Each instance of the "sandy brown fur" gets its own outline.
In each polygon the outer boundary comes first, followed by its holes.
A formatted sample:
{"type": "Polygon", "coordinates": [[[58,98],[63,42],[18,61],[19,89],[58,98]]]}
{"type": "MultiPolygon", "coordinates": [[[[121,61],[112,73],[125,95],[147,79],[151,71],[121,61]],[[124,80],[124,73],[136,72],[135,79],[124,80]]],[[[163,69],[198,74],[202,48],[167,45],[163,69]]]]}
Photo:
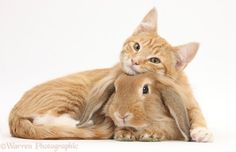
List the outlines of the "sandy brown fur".
{"type": "Polygon", "coordinates": [[[167,77],[159,76],[154,73],[149,73],[141,74],[134,76],[122,75],[116,80],[115,85],[116,90],[106,105],[105,109],[106,115],[112,118],[117,127],[115,130],[115,134],[114,138],[120,140],[186,140],[190,139],[189,129],[190,129],[188,116],[186,110],[184,103],[186,99],[185,95],[181,93],[182,88],[173,82],[167,77]],[[146,94],[141,93],[142,89],[145,84],[147,84],[150,91],[146,94]],[[125,119],[121,121],[120,117],[125,119]],[[119,114],[118,119],[117,117],[117,113],[119,114]]]}

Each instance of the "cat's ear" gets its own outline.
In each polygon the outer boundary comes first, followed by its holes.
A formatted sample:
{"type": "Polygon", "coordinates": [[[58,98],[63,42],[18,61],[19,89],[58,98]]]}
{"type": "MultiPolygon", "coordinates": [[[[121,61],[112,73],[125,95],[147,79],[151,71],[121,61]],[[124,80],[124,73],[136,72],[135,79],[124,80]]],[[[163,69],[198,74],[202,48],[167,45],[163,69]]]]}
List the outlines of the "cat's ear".
{"type": "Polygon", "coordinates": [[[156,34],[157,32],[157,12],[155,7],[148,12],[148,13],[143,19],[134,32],[133,35],[141,34],[146,33],[156,34]]]}
{"type": "Polygon", "coordinates": [[[199,47],[199,43],[193,42],[191,43],[189,43],[175,47],[176,51],[176,69],[179,70],[183,70],[187,65],[194,57],[196,54],[199,47]]]}

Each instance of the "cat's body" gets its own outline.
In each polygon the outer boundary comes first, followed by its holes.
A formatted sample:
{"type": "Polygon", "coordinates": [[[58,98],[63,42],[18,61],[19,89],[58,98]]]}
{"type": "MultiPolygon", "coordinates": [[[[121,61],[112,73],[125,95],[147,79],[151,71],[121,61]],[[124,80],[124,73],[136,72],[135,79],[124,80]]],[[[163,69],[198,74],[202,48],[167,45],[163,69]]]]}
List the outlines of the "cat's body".
{"type": "MultiPolygon", "coordinates": [[[[49,112],[54,116],[58,116],[58,112],[62,115],[62,118],[69,116],[67,114],[76,121],[80,121],[80,126],[86,126],[87,123],[96,111],[101,108],[106,101],[109,94],[103,91],[110,91],[106,89],[106,87],[110,88],[121,71],[131,75],[135,75],[140,73],[151,72],[157,73],[171,78],[185,89],[185,93],[189,98],[185,104],[188,111],[191,127],[191,134],[192,140],[199,141],[210,141],[212,136],[210,131],[207,128],[206,123],[199,107],[193,95],[189,84],[183,70],[196,54],[198,47],[198,43],[189,43],[181,46],[173,47],[166,41],[157,34],[157,21],[156,10],[152,9],[146,16],[133,34],[124,44],[120,58],[120,66],[118,65],[113,68],[87,72],[54,80],[39,86],[26,93],[24,97],[20,101],[11,112],[9,121],[11,134],[18,137],[39,139],[48,138],[100,138],[97,136],[85,135],[79,130],[85,128],[78,128],[79,132],[70,132],[70,134],[62,134],[64,129],[60,129],[61,133],[57,134],[58,133],[45,132],[39,135],[37,132],[37,127],[31,130],[24,125],[31,123],[30,128],[34,122],[35,116],[48,114],[49,112]],[[64,89],[58,89],[58,83],[60,87],[64,89]],[[69,98],[67,98],[67,94],[71,94],[69,98]],[[59,112],[64,110],[64,112],[59,112]]],[[[108,138],[112,136],[111,133],[105,134],[99,137],[108,138]]],[[[69,120],[74,125],[76,122],[69,120]]],[[[63,132],[69,132],[65,128],[63,132]]]]}
{"type": "MultiPolygon", "coordinates": [[[[73,138],[86,139],[95,139],[110,138],[113,133],[113,123],[106,118],[105,122],[103,116],[94,118],[98,122],[91,122],[96,124],[95,127],[91,124],[89,124],[93,127],[79,128],[76,127],[82,114],[84,109],[89,101],[85,99],[89,96],[91,90],[96,89],[96,85],[100,82],[104,85],[109,85],[110,80],[114,81],[116,73],[119,73],[119,71],[113,71],[114,68],[101,69],[90,71],[83,72],[74,74],[61,78],[53,80],[37,86],[25,93],[25,94],[22,98],[15,106],[12,110],[9,119],[10,130],[12,135],[18,137],[24,138],[39,139],[73,138]]],[[[108,94],[103,97],[105,101],[109,95],[109,90],[104,90],[102,91],[108,94]]]]}

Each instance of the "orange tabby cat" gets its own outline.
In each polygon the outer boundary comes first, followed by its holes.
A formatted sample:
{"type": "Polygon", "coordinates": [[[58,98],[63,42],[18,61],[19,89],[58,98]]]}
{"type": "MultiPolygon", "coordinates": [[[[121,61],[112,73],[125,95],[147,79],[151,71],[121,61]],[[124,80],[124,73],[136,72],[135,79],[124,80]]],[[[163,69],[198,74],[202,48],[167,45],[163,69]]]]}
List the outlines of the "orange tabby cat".
{"type": "Polygon", "coordinates": [[[120,68],[113,68],[107,69],[102,69],[78,73],[61,78],[53,80],[37,86],[25,93],[21,100],[17,103],[10,113],[9,120],[10,131],[12,136],[23,138],[38,139],[63,139],[67,138],[92,139],[106,139],[112,137],[114,128],[113,123],[110,119],[106,118],[102,115],[96,114],[92,121],[89,121],[84,128],[78,128],[76,127],[83,112],[89,101],[97,101],[97,100],[105,102],[109,97],[113,89],[113,83],[119,73],[121,73],[120,68]],[[91,97],[88,100],[87,97],[91,97]]]}
{"type": "Polygon", "coordinates": [[[197,102],[193,95],[189,84],[186,76],[183,71],[183,70],[187,65],[194,57],[198,49],[199,45],[198,43],[190,43],[183,45],[174,47],[170,45],[167,41],[160,37],[157,33],[157,14],[155,8],[147,14],[131,37],[127,39],[123,47],[120,58],[120,63],[121,61],[123,71],[130,74],[134,74],[143,73],[147,71],[155,72],[161,74],[168,76],[175,80],[175,82],[184,87],[189,100],[185,104],[187,108],[191,124],[191,134],[192,140],[200,142],[207,142],[212,140],[212,134],[207,128],[205,120],[197,102]]]}
{"type": "Polygon", "coordinates": [[[47,82],[34,88],[27,92],[11,111],[9,118],[10,131],[12,135],[17,137],[37,139],[72,138],[79,138],[83,139],[94,138],[108,138],[112,137],[113,131],[113,124],[111,120],[99,114],[99,109],[108,99],[113,89],[113,84],[118,75],[123,72],[133,75],[150,71],[165,75],[172,78],[186,89],[186,93],[189,97],[189,101],[185,103],[188,110],[189,117],[191,122],[191,134],[192,140],[203,142],[210,141],[212,136],[206,125],[204,118],[196,101],[192,94],[186,77],[183,72],[183,70],[196,54],[198,47],[198,43],[191,43],[177,47],[173,47],[158,35],[156,31],[157,21],[156,10],[152,9],[145,17],[132,36],[128,38],[123,47],[120,58],[121,66],[119,64],[112,68],[89,71],[75,74],[47,82]],[[80,127],[75,127],[80,122],[80,127]],[[94,114],[97,110],[98,112],[94,114]]]}

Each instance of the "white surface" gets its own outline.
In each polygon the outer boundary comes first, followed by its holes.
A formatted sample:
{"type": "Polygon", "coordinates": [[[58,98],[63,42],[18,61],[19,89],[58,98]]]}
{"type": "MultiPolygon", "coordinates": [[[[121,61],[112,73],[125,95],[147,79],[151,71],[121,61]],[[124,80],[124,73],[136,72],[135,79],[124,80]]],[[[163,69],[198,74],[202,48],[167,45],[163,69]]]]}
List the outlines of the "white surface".
{"type": "MultiPolygon", "coordinates": [[[[82,151],[96,150],[105,151],[116,151],[129,150],[136,151],[185,151],[236,151],[235,144],[236,129],[235,109],[236,105],[235,101],[236,71],[235,65],[236,49],[236,12],[235,8],[236,4],[234,0],[180,0],[176,1],[166,0],[151,1],[147,0],[101,0],[97,1],[87,0],[72,0],[68,1],[56,0],[42,0],[38,1],[26,0],[0,0],[0,117],[0,127],[1,133],[0,152],[4,147],[8,143],[22,144],[49,143],[58,145],[70,142],[77,145],[77,150],[82,151]],[[142,18],[154,5],[157,6],[159,17],[158,22],[160,35],[165,38],[173,45],[181,44],[193,41],[199,41],[201,45],[196,57],[186,70],[189,76],[193,89],[209,125],[215,135],[215,139],[214,143],[205,144],[176,142],[150,143],[103,141],[36,141],[17,139],[9,137],[8,125],[7,122],[9,112],[12,107],[20,98],[24,92],[35,85],[44,81],[68,74],[89,69],[108,67],[116,63],[118,59],[122,44],[135,28],[142,18]]],[[[38,150],[33,147],[31,150],[38,150]]],[[[63,148],[59,151],[65,151],[63,148]]]]}

